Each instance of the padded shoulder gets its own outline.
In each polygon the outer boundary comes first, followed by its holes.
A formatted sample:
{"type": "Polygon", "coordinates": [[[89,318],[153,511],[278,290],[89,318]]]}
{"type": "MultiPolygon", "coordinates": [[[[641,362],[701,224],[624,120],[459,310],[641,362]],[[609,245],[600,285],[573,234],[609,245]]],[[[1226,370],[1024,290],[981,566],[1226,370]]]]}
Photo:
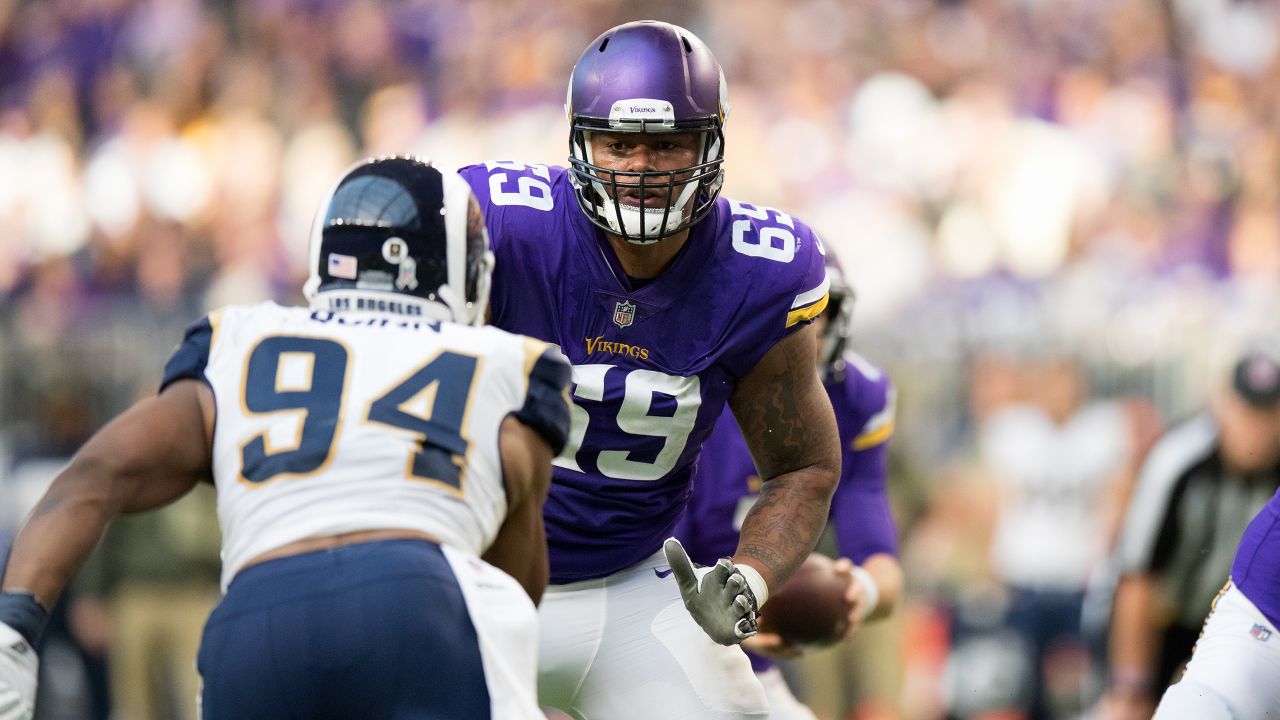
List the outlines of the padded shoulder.
{"type": "Polygon", "coordinates": [[[208,362],[214,336],[221,317],[221,311],[215,311],[192,324],[186,329],[183,339],[166,363],[159,391],[161,392],[174,382],[184,379],[203,379],[208,362]]]}

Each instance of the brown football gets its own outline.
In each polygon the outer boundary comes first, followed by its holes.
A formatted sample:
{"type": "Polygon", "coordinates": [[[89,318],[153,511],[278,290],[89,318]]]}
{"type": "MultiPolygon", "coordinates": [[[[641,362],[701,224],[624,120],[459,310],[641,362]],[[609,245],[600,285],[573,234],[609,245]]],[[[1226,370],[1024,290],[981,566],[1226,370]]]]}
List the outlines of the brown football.
{"type": "Polygon", "coordinates": [[[852,576],[835,572],[833,560],[821,554],[812,553],[779,591],[771,593],[759,616],[759,632],[777,633],[792,644],[819,647],[835,643],[843,636],[848,627],[848,616],[852,607],[844,597],[852,576]]]}

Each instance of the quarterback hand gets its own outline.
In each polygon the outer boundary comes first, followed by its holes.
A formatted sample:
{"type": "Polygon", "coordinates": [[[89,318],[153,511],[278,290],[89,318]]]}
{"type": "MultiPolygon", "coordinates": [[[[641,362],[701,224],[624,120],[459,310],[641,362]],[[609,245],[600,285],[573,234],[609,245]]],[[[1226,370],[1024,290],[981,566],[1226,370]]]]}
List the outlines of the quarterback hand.
{"type": "Polygon", "coordinates": [[[845,594],[845,600],[850,608],[847,628],[841,639],[846,641],[855,634],[861,627],[865,618],[875,608],[868,603],[873,601],[868,597],[867,586],[861,576],[855,575],[853,570],[856,566],[850,559],[842,557],[833,562],[833,568],[837,574],[850,577],[845,594]]]}
{"type": "Polygon", "coordinates": [[[741,644],[743,648],[757,655],[777,659],[793,659],[803,654],[803,648],[786,640],[780,635],[776,633],[760,632],[751,637],[744,640],[741,644]]]}
{"type": "Polygon", "coordinates": [[[37,680],[38,660],[35,651],[18,632],[4,623],[0,623],[0,720],[29,720],[33,717],[37,680]]]}
{"type": "Polygon", "coordinates": [[[714,566],[696,569],[679,540],[670,537],[664,544],[664,553],[676,580],[685,605],[692,617],[715,642],[724,645],[735,645],[757,633],[757,599],[741,570],[728,558],[721,558],[714,566]]]}

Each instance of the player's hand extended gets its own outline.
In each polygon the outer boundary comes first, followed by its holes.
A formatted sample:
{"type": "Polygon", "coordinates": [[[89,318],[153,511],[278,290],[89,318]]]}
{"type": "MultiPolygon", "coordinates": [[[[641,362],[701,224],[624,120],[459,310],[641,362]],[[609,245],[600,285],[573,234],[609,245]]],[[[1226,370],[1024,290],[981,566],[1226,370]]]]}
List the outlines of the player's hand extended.
{"type": "Polygon", "coordinates": [[[793,659],[803,654],[803,648],[785,640],[780,634],[767,632],[760,632],[748,638],[741,643],[743,648],[757,655],[778,659],[793,659]]]}
{"type": "Polygon", "coordinates": [[[30,720],[34,713],[38,664],[36,652],[17,631],[6,624],[0,622],[0,720],[30,720]]]}
{"type": "Polygon", "coordinates": [[[692,617],[715,642],[724,645],[738,644],[757,632],[757,603],[745,577],[729,558],[723,558],[710,567],[696,569],[679,540],[670,537],[664,544],[664,553],[676,580],[685,605],[692,617]]]}

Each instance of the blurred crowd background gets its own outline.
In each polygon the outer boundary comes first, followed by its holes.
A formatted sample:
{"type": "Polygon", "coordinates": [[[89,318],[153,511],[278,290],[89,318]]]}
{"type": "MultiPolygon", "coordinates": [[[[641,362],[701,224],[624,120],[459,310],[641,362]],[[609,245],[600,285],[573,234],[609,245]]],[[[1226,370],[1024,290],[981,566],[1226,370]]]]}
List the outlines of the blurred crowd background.
{"type": "MultiPolygon", "coordinates": [[[[564,164],[568,144],[563,102],[569,70],[585,43],[615,23],[652,17],[682,24],[708,42],[726,70],[732,108],[727,127],[726,196],[784,209],[812,223],[839,255],[857,287],[854,346],[896,378],[900,400],[892,479],[910,594],[905,609],[853,651],[852,665],[806,691],[824,717],[976,717],[1017,678],[1000,654],[961,645],[957,628],[999,624],[1004,587],[1027,563],[1007,548],[1079,546],[1057,581],[1080,593],[1108,550],[1141,454],[1161,428],[1201,407],[1238,352],[1276,340],[1280,298],[1280,4],[1242,0],[573,0],[0,0],[0,548],[58,465],[99,424],[154,387],[183,326],[215,306],[271,299],[300,303],[309,223],[324,190],[347,164],[369,154],[414,152],[448,166],[502,159],[564,164]],[[1097,457],[1091,480],[1071,489],[1078,514],[1048,538],[1043,524],[1002,522],[1002,471],[1012,462],[991,449],[1010,408],[1031,408],[1057,422],[1096,410],[1074,456],[1097,457]]],[[[156,516],[121,521],[59,615],[44,717],[104,717],[111,703],[122,720],[177,718],[202,613],[216,600],[217,532],[208,495],[197,495],[156,516]],[[111,651],[127,639],[136,644],[121,661],[111,651]]],[[[1097,657],[1062,660],[1056,715],[1084,713],[1097,693],[1097,657]]]]}

